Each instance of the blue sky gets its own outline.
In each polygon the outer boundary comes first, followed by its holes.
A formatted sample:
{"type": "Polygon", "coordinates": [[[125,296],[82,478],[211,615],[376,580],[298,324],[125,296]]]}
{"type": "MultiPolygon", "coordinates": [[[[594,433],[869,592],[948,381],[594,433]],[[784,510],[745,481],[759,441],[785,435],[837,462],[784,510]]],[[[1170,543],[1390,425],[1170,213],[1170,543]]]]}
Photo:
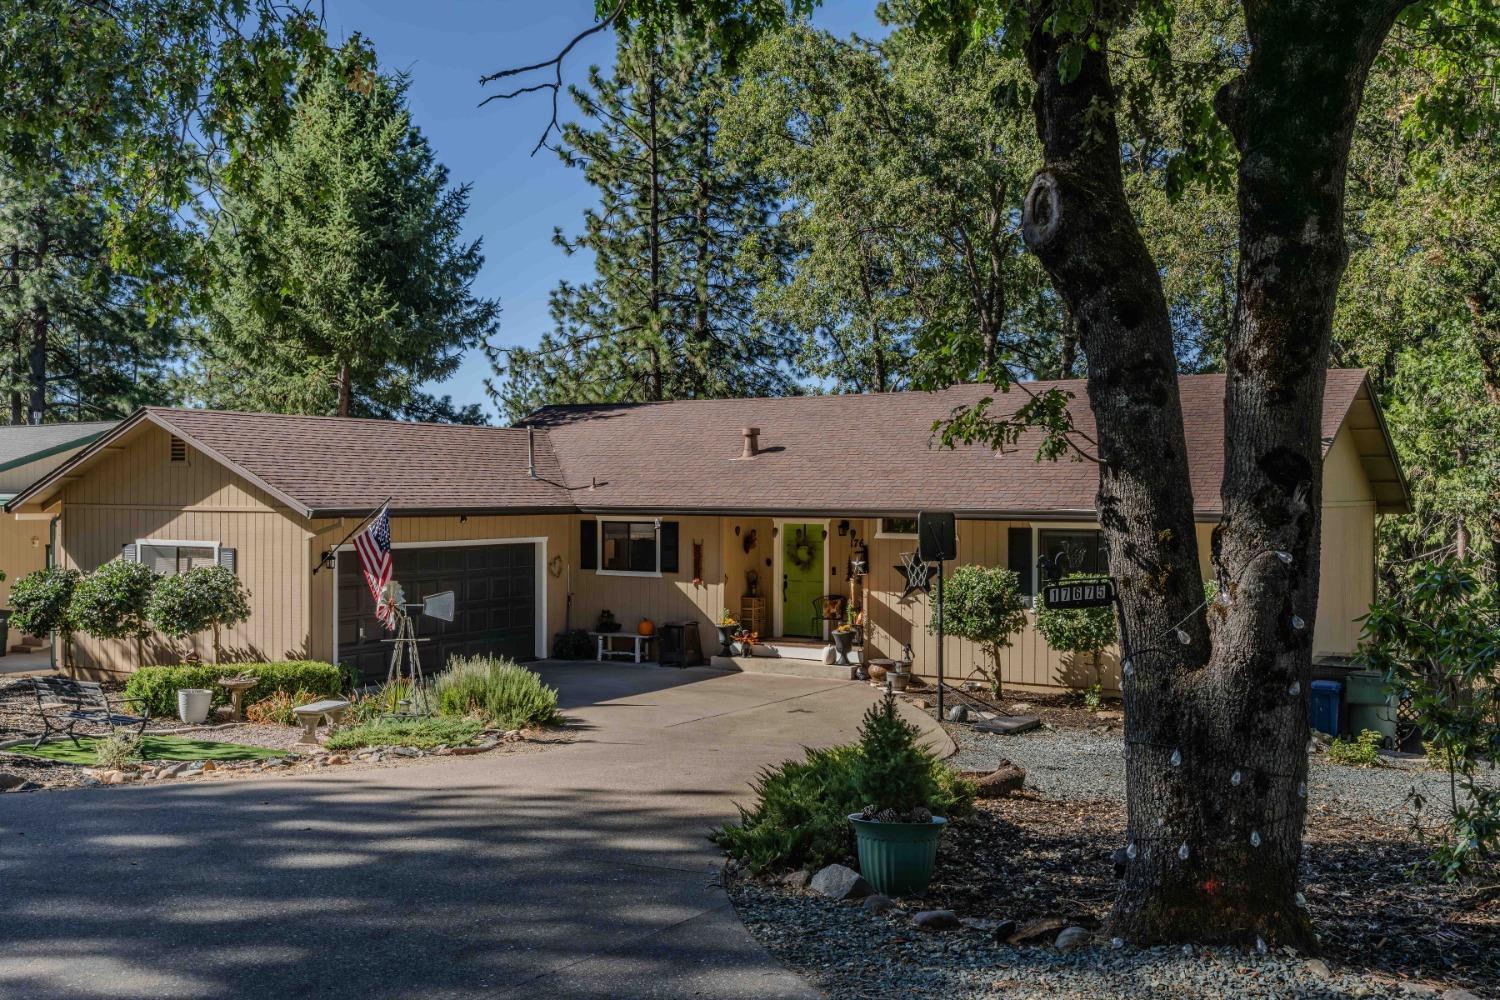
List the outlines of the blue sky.
{"type": "MultiPolygon", "coordinates": [[[[560,279],[587,280],[592,263],[581,255],[569,258],[551,242],[555,226],[576,233],[584,210],[595,198],[579,172],[567,168],[548,149],[529,155],[550,113],[545,93],[477,108],[486,92],[477,85],[480,74],[551,57],[562,43],[593,21],[593,0],[501,0],[443,0],[413,3],[409,0],[326,0],[326,23],[332,37],[339,40],[357,31],[373,41],[383,68],[410,72],[413,116],[455,181],[473,185],[466,234],[482,240],[486,263],[475,288],[480,295],[499,298],[502,310],[499,340],[508,344],[533,344],[550,326],[547,295],[560,279]]],[[[874,0],[827,0],[813,22],[837,33],[881,34],[873,14],[874,0]]],[[[436,388],[463,402],[481,402],[494,419],[481,382],[490,372],[482,355],[474,351],[454,378],[436,388]]],[[[609,65],[613,59],[614,35],[605,31],[586,40],[570,55],[564,81],[583,82],[589,64],[609,65]]],[[[572,104],[564,94],[563,109],[571,113],[572,104]]]]}

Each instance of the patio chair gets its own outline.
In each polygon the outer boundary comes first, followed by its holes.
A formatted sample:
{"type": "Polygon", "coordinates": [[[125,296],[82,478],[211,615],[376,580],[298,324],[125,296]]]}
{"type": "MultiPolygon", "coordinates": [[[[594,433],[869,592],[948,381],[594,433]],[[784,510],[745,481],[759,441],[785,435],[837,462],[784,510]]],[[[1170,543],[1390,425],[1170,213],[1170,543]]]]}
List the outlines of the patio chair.
{"type": "Polygon", "coordinates": [[[847,596],[830,594],[813,599],[815,619],[825,622],[830,622],[836,625],[843,622],[845,618],[845,610],[848,600],[847,596]]]}
{"type": "Polygon", "coordinates": [[[117,729],[134,729],[137,735],[142,734],[150,719],[148,707],[138,715],[115,707],[142,703],[140,699],[109,696],[99,684],[58,676],[32,678],[32,682],[43,730],[32,746],[38,746],[54,733],[66,736],[78,745],[76,727],[81,723],[106,726],[112,735],[117,729]]]}

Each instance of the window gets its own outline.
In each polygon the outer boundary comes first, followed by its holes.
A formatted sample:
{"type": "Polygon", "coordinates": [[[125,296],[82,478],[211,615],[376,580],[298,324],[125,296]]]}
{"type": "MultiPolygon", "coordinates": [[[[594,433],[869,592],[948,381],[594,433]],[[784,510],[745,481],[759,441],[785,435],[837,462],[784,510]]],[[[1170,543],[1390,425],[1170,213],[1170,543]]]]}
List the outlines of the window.
{"type": "Polygon", "coordinates": [[[598,567],[600,572],[660,576],[660,567],[657,523],[653,521],[601,521],[599,539],[600,550],[598,567]]]}
{"type": "Polygon", "coordinates": [[[1105,545],[1102,532],[1096,529],[1040,529],[1038,547],[1040,555],[1051,563],[1060,556],[1060,567],[1063,575],[1083,573],[1105,575],[1108,569],[1105,545]]]}
{"type": "Polygon", "coordinates": [[[916,517],[880,517],[876,538],[917,538],[918,522],[916,517]]]}
{"type": "Polygon", "coordinates": [[[219,545],[215,542],[198,542],[141,540],[136,543],[137,561],[144,563],[156,573],[169,576],[179,574],[196,567],[216,565],[219,560],[219,545]]]}

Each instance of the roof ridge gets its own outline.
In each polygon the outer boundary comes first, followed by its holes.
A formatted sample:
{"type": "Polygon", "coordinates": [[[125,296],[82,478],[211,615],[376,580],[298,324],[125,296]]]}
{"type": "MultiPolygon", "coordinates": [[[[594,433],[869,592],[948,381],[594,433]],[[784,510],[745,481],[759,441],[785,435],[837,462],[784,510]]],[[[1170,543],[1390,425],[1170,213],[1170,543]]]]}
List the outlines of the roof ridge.
{"type": "Polygon", "coordinates": [[[372,417],[342,417],[337,415],[284,413],[269,411],[232,410],[196,407],[144,406],[143,411],[159,414],[203,414],[238,417],[242,416],[297,420],[352,422],[390,426],[453,428],[499,431],[525,430],[522,428],[491,424],[472,424],[438,421],[419,421],[372,417]]]}

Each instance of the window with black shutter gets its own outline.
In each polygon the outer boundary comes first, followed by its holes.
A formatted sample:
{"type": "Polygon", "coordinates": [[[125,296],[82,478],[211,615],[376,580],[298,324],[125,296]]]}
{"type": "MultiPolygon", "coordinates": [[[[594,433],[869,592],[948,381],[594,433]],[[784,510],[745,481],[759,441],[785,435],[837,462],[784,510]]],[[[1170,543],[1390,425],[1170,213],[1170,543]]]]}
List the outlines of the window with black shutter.
{"type": "Polygon", "coordinates": [[[1034,596],[1033,552],[1032,547],[1032,529],[1028,527],[1009,527],[1007,535],[1008,557],[1008,568],[1018,575],[1020,592],[1029,599],[1034,596]]]}

